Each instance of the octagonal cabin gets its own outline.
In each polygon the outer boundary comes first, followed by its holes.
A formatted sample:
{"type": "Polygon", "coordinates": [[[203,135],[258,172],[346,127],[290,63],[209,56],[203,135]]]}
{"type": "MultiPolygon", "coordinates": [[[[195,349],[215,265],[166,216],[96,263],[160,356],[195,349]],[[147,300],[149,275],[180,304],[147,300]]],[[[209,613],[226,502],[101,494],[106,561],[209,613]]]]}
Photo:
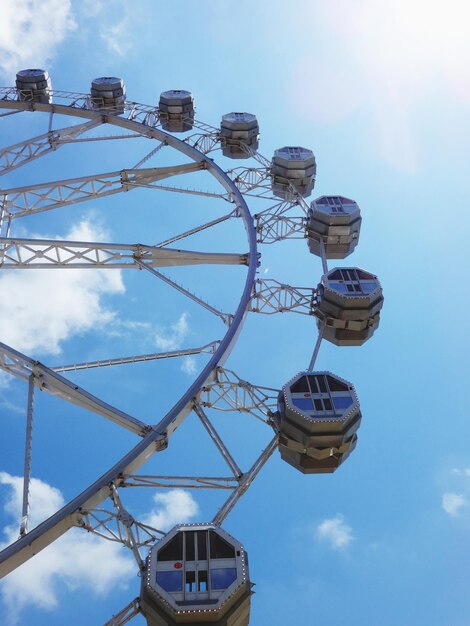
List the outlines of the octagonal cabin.
{"type": "Polygon", "coordinates": [[[379,324],[380,318],[380,311],[383,305],[382,288],[377,276],[358,268],[335,268],[323,276],[317,290],[317,301],[318,325],[323,327],[323,337],[338,346],[349,345],[347,346],[361,345],[372,336],[379,324]]]}
{"type": "Polygon", "coordinates": [[[343,259],[353,252],[358,242],[362,220],[359,207],[355,201],[341,196],[322,196],[312,202],[308,213],[306,231],[310,252],[321,257],[321,240],[323,241],[325,256],[329,259],[343,259]]]}
{"type": "Polygon", "coordinates": [[[304,474],[333,473],[355,447],[357,439],[356,433],[360,425],[361,417],[358,399],[353,384],[329,372],[306,372],[297,373],[279,392],[278,402],[280,442],[279,446],[281,458],[304,474]]]}
{"type": "Polygon", "coordinates": [[[151,548],[142,581],[141,606],[149,626],[174,626],[178,624],[193,624],[217,626],[247,626],[249,621],[251,586],[249,579],[247,555],[240,543],[219,527],[209,524],[178,525],[151,548]]]}
{"type": "Polygon", "coordinates": [[[220,139],[223,155],[235,159],[242,159],[249,158],[250,152],[244,146],[249,147],[256,151],[259,145],[259,125],[256,116],[250,113],[242,112],[232,112],[222,116],[220,131],[220,139]]]}
{"type": "Polygon", "coordinates": [[[169,90],[161,93],[158,107],[159,113],[159,118],[162,124],[163,129],[170,132],[185,132],[193,129],[194,113],[194,99],[191,92],[184,90],[169,90]]]}
{"type": "Polygon", "coordinates": [[[111,113],[120,114],[124,113],[124,107],[126,99],[126,92],[124,82],[122,78],[114,77],[98,77],[92,81],[90,91],[92,107],[96,110],[106,111],[111,113]]]}
{"type": "Polygon", "coordinates": [[[52,101],[51,91],[52,87],[50,76],[46,70],[38,69],[25,69],[16,73],[16,85],[19,102],[20,101],[50,104],[52,101]]]}
{"type": "Polygon", "coordinates": [[[314,155],[311,150],[301,147],[289,147],[288,146],[276,150],[273,157],[271,166],[272,182],[272,190],[275,195],[284,199],[291,200],[295,191],[305,197],[309,195],[314,187],[316,171],[316,163],[314,155]]]}

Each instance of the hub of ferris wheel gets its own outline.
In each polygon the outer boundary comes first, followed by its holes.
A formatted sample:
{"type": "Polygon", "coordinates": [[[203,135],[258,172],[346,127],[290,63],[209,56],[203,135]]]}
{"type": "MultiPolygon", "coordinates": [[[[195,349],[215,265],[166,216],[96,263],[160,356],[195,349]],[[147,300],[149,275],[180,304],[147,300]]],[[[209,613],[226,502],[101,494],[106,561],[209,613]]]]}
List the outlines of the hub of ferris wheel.
{"type": "MultiPolygon", "coordinates": [[[[311,150],[300,146],[287,146],[276,150],[271,160],[266,166],[272,195],[292,205],[305,208],[301,224],[310,252],[321,258],[324,272],[312,296],[309,313],[315,316],[318,328],[318,338],[309,367],[293,375],[278,393],[276,410],[269,413],[282,459],[304,474],[333,473],[347,458],[356,446],[361,417],[359,401],[353,384],[334,373],[313,369],[322,338],[338,346],[360,346],[371,338],[378,326],[383,302],[382,287],[374,274],[355,266],[328,268],[328,259],[345,259],[355,250],[359,239],[361,219],[359,206],[354,200],[341,196],[320,196],[308,206],[305,200],[314,189],[316,170],[315,156],[311,150]]],[[[179,624],[195,624],[221,626],[246,626],[249,622],[251,588],[246,551],[241,544],[215,523],[177,525],[151,547],[142,569],[141,595],[136,604],[151,626],[175,626],[179,624]]],[[[255,115],[244,112],[231,112],[223,116],[215,138],[225,156],[234,159],[247,159],[257,151],[259,140],[259,125],[255,115]]],[[[157,114],[163,129],[173,133],[187,132],[194,127],[194,100],[190,91],[170,90],[160,94],[157,114]]],[[[126,94],[123,80],[115,77],[99,77],[91,83],[89,106],[95,110],[118,116],[124,112],[126,94]]],[[[17,99],[25,102],[50,104],[53,96],[50,77],[45,70],[31,69],[18,72],[16,79],[17,99]]],[[[125,623],[115,620],[108,624],[125,623]]]]}

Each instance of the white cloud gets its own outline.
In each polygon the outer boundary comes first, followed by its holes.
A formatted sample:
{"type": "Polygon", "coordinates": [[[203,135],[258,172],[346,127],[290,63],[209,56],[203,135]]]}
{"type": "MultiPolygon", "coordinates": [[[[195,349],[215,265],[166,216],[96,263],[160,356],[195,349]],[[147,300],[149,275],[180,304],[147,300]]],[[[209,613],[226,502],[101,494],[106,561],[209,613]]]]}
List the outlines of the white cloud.
{"type": "MultiPolygon", "coordinates": [[[[105,541],[74,528],[0,582],[0,595],[7,611],[9,624],[18,624],[22,610],[30,604],[47,611],[55,608],[64,589],[81,590],[97,596],[103,596],[114,588],[126,588],[128,580],[136,574],[136,565],[120,544],[105,541]]],[[[33,479],[30,487],[31,519],[31,528],[60,508],[65,503],[59,490],[38,479],[33,479]]],[[[10,489],[4,507],[5,512],[15,521],[3,531],[7,538],[4,546],[17,538],[21,508],[23,479],[0,471],[0,484],[6,485],[10,489]]]]}
{"type": "Polygon", "coordinates": [[[459,515],[461,509],[468,506],[468,500],[463,494],[459,494],[450,492],[443,493],[442,502],[442,506],[445,511],[451,516],[456,517],[459,515]]]}
{"type": "Polygon", "coordinates": [[[175,350],[181,346],[181,342],[185,339],[189,332],[188,315],[187,313],[183,313],[174,324],[172,324],[169,330],[165,330],[155,333],[155,343],[158,348],[163,351],[170,351],[175,350]]]}
{"type": "Polygon", "coordinates": [[[327,542],[332,548],[338,550],[345,549],[354,539],[351,527],[346,524],[342,515],[337,515],[334,517],[323,520],[316,528],[316,537],[321,541],[327,542]]]}
{"type": "Polygon", "coordinates": [[[182,362],[181,369],[185,374],[192,375],[197,371],[196,363],[196,359],[195,361],[194,357],[189,356],[185,356],[182,362]]]}
{"type": "Polygon", "coordinates": [[[129,36],[130,28],[129,20],[125,17],[120,21],[112,25],[102,27],[100,31],[100,37],[106,45],[111,53],[115,53],[122,57],[125,56],[132,47],[132,43],[129,36]]]}
{"type": "Polygon", "coordinates": [[[105,3],[100,0],[82,0],[81,5],[82,10],[84,14],[90,17],[94,17],[100,13],[104,8],[105,3]]]}
{"type": "Polygon", "coordinates": [[[470,477],[470,468],[465,468],[461,469],[457,468],[454,468],[453,471],[454,474],[461,476],[470,477]]]}
{"type": "Polygon", "coordinates": [[[443,3],[438,0],[362,0],[332,0],[328,2],[307,4],[305,10],[310,12],[320,31],[327,34],[324,52],[331,59],[327,66],[318,62],[318,47],[323,44],[316,39],[312,40],[312,50],[298,57],[291,74],[291,88],[303,84],[303,97],[295,100],[304,115],[326,122],[336,122],[360,110],[368,117],[372,136],[384,158],[402,170],[412,172],[416,169],[418,153],[417,120],[428,103],[436,99],[437,87],[443,87],[446,93],[464,101],[470,101],[470,82],[468,78],[468,60],[470,53],[470,40],[467,26],[470,19],[470,4],[465,0],[453,0],[443,3]]]}
{"type": "Polygon", "coordinates": [[[24,417],[24,416],[26,412],[25,406],[21,407],[14,403],[0,396],[0,406],[4,407],[4,408],[13,413],[15,413],[24,417]]]}
{"type": "Polygon", "coordinates": [[[0,371],[0,390],[8,388],[10,383],[11,377],[5,372],[4,371],[0,371]]]}
{"type": "Polygon", "coordinates": [[[76,26],[72,13],[71,0],[2,0],[1,7],[0,34],[0,73],[13,77],[17,71],[29,67],[42,67],[46,69],[54,56],[59,45],[76,26]]]}
{"type": "Polygon", "coordinates": [[[144,517],[143,522],[159,530],[168,530],[178,523],[186,523],[200,511],[197,503],[189,492],[179,489],[173,489],[165,493],[156,494],[153,498],[156,506],[149,514],[144,517]]]}
{"type": "MultiPolygon", "coordinates": [[[[52,270],[12,270],[2,272],[0,279],[0,289],[3,294],[14,294],[14,297],[4,299],[0,312],[0,324],[2,341],[16,349],[28,353],[37,351],[46,354],[59,354],[61,349],[60,344],[74,334],[80,334],[109,324],[116,315],[102,304],[102,296],[125,292],[119,270],[108,270],[78,269],[52,270]]],[[[93,241],[106,240],[107,234],[84,220],[66,234],[65,239],[80,241],[93,241]]]]}

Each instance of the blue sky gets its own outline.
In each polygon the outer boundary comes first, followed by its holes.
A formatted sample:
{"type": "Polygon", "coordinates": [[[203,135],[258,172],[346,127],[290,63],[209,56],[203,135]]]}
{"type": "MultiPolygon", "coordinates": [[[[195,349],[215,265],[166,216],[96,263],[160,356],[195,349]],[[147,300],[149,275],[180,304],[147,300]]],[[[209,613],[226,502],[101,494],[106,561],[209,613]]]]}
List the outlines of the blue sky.
{"type": "MultiPolygon", "coordinates": [[[[310,623],[419,626],[469,626],[470,606],[466,584],[470,546],[470,428],[466,397],[469,340],[467,275],[469,218],[466,206],[470,101],[468,23],[470,10],[464,1],[349,0],[272,2],[190,1],[125,3],[120,1],[4,0],[0,28],[0,70],[3,86],[13,85],[16,71],[32,65],[47,68],[56,89],[88,92],[92,78],[104,75],[123,76],[129,100],[156,105],[161,91],[179,87],[193,91],[198,118],[217,127],[224,112],[245,110],[257,114],[261,128],[260,152],[269,159],[278,146],[301,145],[314,150],[318,163],[317,183],[310,198],[337,193],[357,200],[364,220],[356,253],[337,265],[356,265],[379,275],[386,296],[380,327],[371,341],[360,348],[338,348],[323,341],[317,365],[355,383],[363,414],[358,447],[333,476],[303,476],[281,461],[277,451],[223,525],[247,548],[254,588],[251,625],[310,623]]],[[[188,301],[137,272],[2,275],[1,340],[49,365],[200,345],[221,337],[223,325],[188,301]]],[[[8,624],[60,625],[70,623],[101,624],[139,593],[135,564],[125,549],[72,531],[0,584],[0,613],[8,624]]],[[[33,518],[43,520],[97,477],[136,442],[133,436],[101,418],[37,393],[33,466],[33,518]]],[[[46,214],[18,226],[14,234],[151,243],[220,214],[220,203],[145,190],[46,214]]],[[[226,366],[254,384],[278,388],[308,364],[316,335],[314,320],[291,314],[266,317],[252,314],[226,366]]],[[[72,380],[145,421],[156,422],[196,376],[206,357],[73,374],[72,380]]],[[[5,541],[17,533],[26,387],[1,376],[0,411],[4,435],[0,444],[0,523],[5,541]]],[[[136,140],[118,152],[107,146],[68,147],[3,179],[5,187],[131,167],[150,149],[148,141],[136,140]]],[[[176,521],[203,521],[213,516],[218,500],[209,493],[131,491],[125,495],[135,516],[169,529],[176,521]]],[[[143,468],[150,473],[197,471],[220,471],[220,463],[195,420],[189,419],[173,438],[169,449],[143,468]]],[[[293,240],[262,248],[260,275],[303,287],[316,286],[322,273],[320,260],[309,254],[305,240],[293,240]]],[[[190,269],[179,274],[214,304],[234,309],[243,280],[239,268],[190,269]]],[[[247,416],[214,417],[217,427],[230,438],[234,454],[246,468],[272,434],[247,416]]],[[[231,224],[193,239],[195,248],[244,252],[242,224],[231,224]]],[[[2,145],[44,131],[45,120],[12,118],[2,126],[2,145]]],[[[240,164],[221,159],[226,169],[240,164]]]]}

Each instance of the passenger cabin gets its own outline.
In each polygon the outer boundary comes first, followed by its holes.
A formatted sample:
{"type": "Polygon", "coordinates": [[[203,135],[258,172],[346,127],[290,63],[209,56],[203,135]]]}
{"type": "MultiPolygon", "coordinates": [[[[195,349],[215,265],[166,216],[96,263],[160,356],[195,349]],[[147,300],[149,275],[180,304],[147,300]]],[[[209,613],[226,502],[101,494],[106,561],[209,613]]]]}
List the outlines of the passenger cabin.
{"type": "Polygon", "coordinates": [[[166,535],[150,550],[142,583],[141,606],[149,626],[173,626],[179,624],[193,624],[217,626],[247,626],[249,622],[251,588],[249,577],[247,556],[241,544],[222,529],[213,525],[194,524],[177,526],[166,535]]]}
{"type": "Polygon", "coordinates": [[[382,288],[377,276],[359,268],[334,268],[323,276],[317,290],[317,300],[316,307],[319,327],[323,327],[323,337],[336,345],[343,346],[361,345],[372,336],[379,324],[380,318],[380,311],[383,305],[382,288]]]}
{"type": "Polygon", "coordinates": [[[191,92],[183,90],[169,90],[161,93],[158,106],[158,114],[163,130],[171,132],[185,132],[192,129],[194,120],[194,99],[191,92]]]}
{"type": "Polygon", "coordinates": [[[19,101],[49,104],[53,101],[51,93],[52,86],[50,76],[46,70],[38,69],[27,69],[17,72],[16,77],[17,96],[19,101]]]}
{"type": "Polygon", "coordinates": [[[314,155],[311,150],[301,147],[293,147],[287,146],[276,150],[272,159],[271,166],[272,188],[273,194],[286,200],[290,201],[295,199],[295,193],[298,193],[304,197],[309,196],[314,186],[316,171],[316,163],[314,155]]]}
{"type": "Polygon", "coordinates": [[[255,151],[259,148],[259,125],[255,115],[247,112],[232,112],[222,116],[220,131],[220,139],[223,155],[230,158],[237,159],[245,159],[250,157],[250,151],[246,148],[248,147],[255,151]]]}
{"type": "Polygon", "coordinates": [[[98,77],[92,81],[90,91],[92,107],[93,109],[121,115],[124,111],[126,96],[125,84],[122,78],[114,77],[98,77]]]}
{"type": "Polygon", "coordinates": [[[281,390],[278,399],[279,446],[281,458],[304,474],[333,473],[355,448],[361,417],[359,402],[354,388],[351,383],[329,372],[305,372],[297,373],[281,390]]]}
{"type": "Polygon", "coordinates": [[[321,241],[323,243],[325,258],[330,259],[343,259],[353,252],[358,242],[362,220],[359,207],[355,201],[341,196],[322,196],[312,202],[307,216],[306,233],[310,252],[318,256],[322,256],[321,241]]]}

